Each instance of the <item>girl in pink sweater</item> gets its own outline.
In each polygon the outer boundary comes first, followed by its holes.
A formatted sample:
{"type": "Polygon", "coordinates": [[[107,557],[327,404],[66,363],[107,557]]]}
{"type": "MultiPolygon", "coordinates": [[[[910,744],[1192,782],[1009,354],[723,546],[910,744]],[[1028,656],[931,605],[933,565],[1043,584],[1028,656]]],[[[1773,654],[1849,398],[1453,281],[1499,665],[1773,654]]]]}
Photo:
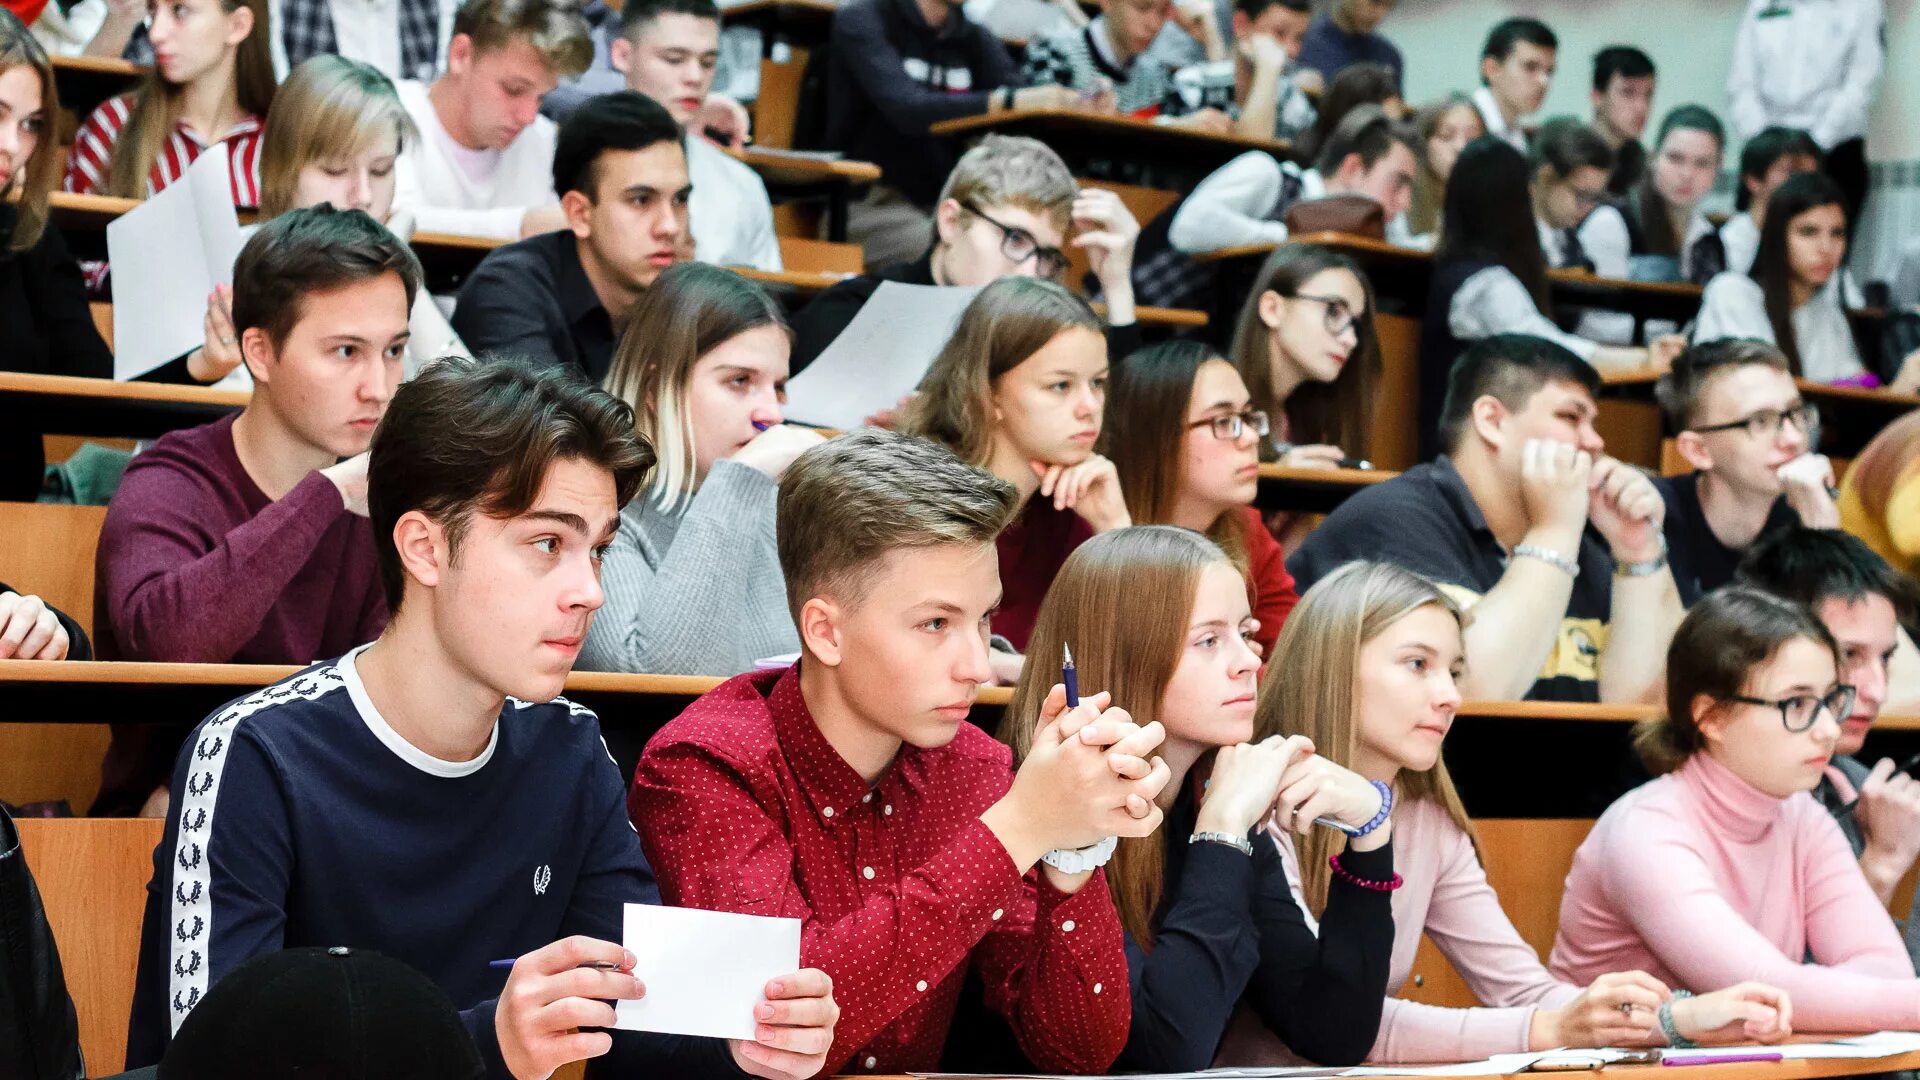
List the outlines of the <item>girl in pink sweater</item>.
{"type": "MultiPolygon", "coordinates": [[[[1480,863],[1470,822],[1439,755],[1461,697],[1456,684],[1464,668],[1460,609],[1434,585],[1400,567],[1356,562],[1323,579],[1294,609],[1261,695],[1258,734],[1303,734],[1331,761],[1394,786],[1396,867],[1405,882],[1392,898],[1395,934],[1387,993],[1396,995],[1409,978],[1422,934],[1430,936],[1485,1006],[1450,1009],[1388,997],[1370,1060],[1395,1063],[1471,1060],[1493,1054],[1571,1046],[1664,1044],[1656,1009],[1671,996],[1665,983],[1627,963],[1600,967],[1570,983],[1554,978],[1505,915],[1480,863]],[[1294,678],[1302,670],[1353,672],[1351,680],[1294,678]]],[[[1771,1038],[1786,1034],[1785,996],[1762,985],[1739,985],[1720,993],[1675,1002],[1673,1016],[1683,1036],[1702,1043],[1771,1038]]],[[[1310,914],[1325,910],[1329,878],[1328,857],[1342,850],[1343,838],[1331,830],[1310,827],[1279,843],[1310,914]]],[[[1278,1062],[1278,1048],[1250,1049],[1238,1027],[1227,1058],[1278,1062]]]]}
{"type": "Polygon", "coordinates": [[[1890,917],[1867,883],[1835,821],[1808,793],[1820,781],[1852,703],[1853,688],[1838,683],[1837,646],[1824,625],[1805,607],[1752,589],[1728,587],[1696,604],[1673,637],[1668,656],[1667,716],[1641,725],[1636,747],[1658,778],[1625,795],[1605,812],[1577,853],[1566,886],[1551,967],[1557,976],[1577,980],[1625,966],[1642,967],[1675,986],[1708,991],[1744,979],[1762,979],[1791,993],[1796,1021],[1805,1030],[1838,1033],[1920,1028],[1920,981],[1890,917]]]}

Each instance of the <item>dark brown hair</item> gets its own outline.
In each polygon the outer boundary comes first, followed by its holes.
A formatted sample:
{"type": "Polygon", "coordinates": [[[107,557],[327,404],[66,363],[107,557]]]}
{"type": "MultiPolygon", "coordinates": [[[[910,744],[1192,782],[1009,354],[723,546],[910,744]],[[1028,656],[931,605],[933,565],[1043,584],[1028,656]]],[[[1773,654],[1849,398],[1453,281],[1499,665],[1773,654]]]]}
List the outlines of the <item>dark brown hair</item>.
{"type": "Polygon", "coordinates": [[[1707,385],[1715,376],[1738,367],[1762,365],[1788,373],[1789,367],[1785,355],[1775,346],[1759,340],[1731,338],[1717,340],[1690,347],[1675,360],[1670,371],[1660,377],[1655,386],[1655,397],[1664,414],[1669,430],[1673,432],[1688,430],[1697,422],[1701,395],[1707,385]]]}
{"type": "MultiPolygon", "coordinates": [[[[1128,356],[1111,384],[1105,406],[1103,451],[1114,464],[1132,521],[1137,524],[1170,524],[1182,477],[1193,387],[1200,371],[1210,361],[1226,362],[1211,346],[1196,340],[1172,340],[1147,347],[1128,356]]],[[[1249,542],[1247,514],[1232,509],[1215,520],[1206,532],[1232,559],[1244,575],[1249,569],[1249,542]]]]}
{"type": "Polygon", "coordinates": [[[591,66],[594,54],[592,28],[582,13],[583,4],[575,0],[467,0],[459,5],[452,22],[451,34],[470,38],[475,55],[508,46],[517,40],[526,40],[556,74],[564,79],[577,78],[591,66]]]}
{"type": "Polygon", "coordinates": [[[1356,107],[1369,104],[1379,106],[1401,94],[1398,78],[1392,67],[1380,62],[1363,61],[1348,65],[1333,76],[1320,100],[1318,115],[1312,127],[1298,139],[1293,149],[1299,160],[1314,160],[1341,121],[1356,107]]]}
{"type": "Polygon", "coordinates": [[[1775,190],[1766,206],[1763,227],[1750,275],[1762,288],[1765,308],[1776,342],[1788,360],[1792,373],[1797,377],[1803,373],[1803,363],[1792,318],[1794,308],[1791,300],[1792,274],[1789,256],[1789,234],[1794,220],[1812,209],[1837,205],[1845,215],[1846,205],[1844,195],[1837,183],[1823,173],[1805,172],[1792,176],[1775,190]]]}
{"type": "Polygon", "coordinates": [[[640,488],[653,462],[652,450],[636,433],[630,408],[571,369],[514,358],[472,359],[456,356],[439,360],[399,387],[372,441],[368,473],[368,505],[381,579],[391,611],[400,610],[406,578],[392,535],[397,521],[417,509],[443,526],[452,558],[473,512],[508,519],[531,508],[553,463],[567,458],[582,461],[613,473],[618,504],[624,507],[640,488]]]}
{"type": "Polygon", "coordinates": [[[1254,407],[1269,412],[1277,423],[1284,414],[1291,442],[1339,445],[1349,456],[1368,457],[1382,361],[1375,322],[1375,299],[1368,276],[1347,256],[1319,246],[1287,244],[1276,249],[1260,267],[1238,320],[1228,355],[1247,384],[1254,407]],[[1305,381],[1283,401],[1273,391],[1271,332],[1259,313],[1260,298],[1267,292],[1293,298],[1308,280],[1331,268],[1345,270],[1357,277],[1366,298],[1364,311],[1355,312],[1356,347],[1338,378],[1331,382],[1305,381]]]}
{"type": "Polygon", "coordinates": [[[776,514],[777,547],[791,610],[796,616],[807,600],[832,590],[843,603],[857,605],[864,597],[866,571],[893,550],[951,544],[990,545],[1015,514],[1017,489],[984,470],[961,461],[949,449],[925,439],[875,428],[863,428],[829,440],[801,455],[786,471],[779,484],[776,514]]]}
{"type": "Polygon", "coordinates": [[[1468,144],[1458,157],[1444,194],[1439,243],[1433,260],[1436,268],[1456,260],[1479,258],[1505,266],[1529,292],[1542,314],[1553,317],[1546,263],[1532,206],[1532,170],[1522,152],[1497,137],[1485,135],[1468,144]]]}
{"type": "Polygon", "coordinates": [[[277,349],[301,318],[306,296],[393,273],[404,283],[409,311],[421,284],[423,270],[409,247],[362,210],[339,210],[326,204],[289,211],[263,224],[246,243],[235,263],[233,277],[233,318],[237,332],[261,327],[277,349]]]}
{"type": "Polygon", "coordinates": [[[1657,775],[1675,770],[1705,745],[1692,711],[1694,700],[1703,695],[1719,704],[1746,692],[1751,672],[1771,659],[1786,642],[1803,637],[1830,650],[1839,666],[1839,650],[1825,624],[1805,605],[1746,585],[1730,585],[1708,594],[1691,609],[1674,634],[1666,658],[1666,715],[1640,721],[1634,728],[1634,746],[1649,770],[1657,775]]]}
{"type": "Polygon", "coordinates": [[[62,156],[55,143],[56,118],[61,116],[55,77],[46,50],[11,12],[0,8],[0,74],[17,66],[31,67],[39,77],[42,95],[39,141],[32,157],[24,163],[16,163],[14,180],[0,190],[0,203],[13,202],[18,216],[7,242],[11,251],[25,251],[38,245],[48,219],[48,206],[62,156]]]}
{"type": "MultiPolygon", "coordinates": [[[[1647,254],[1681,256],[1685,236],[1675,229],[1667,200],[1659,192],[1654,180],[1655,167],[1650,164],[1639,182],[1629,194],[1626,211],[1636,222],[1647,254]]],[[[1704,106],[1690,104],[1677,107],[1668,113],[1660,126],[1653,152],[1656,158],[1663,152],[1666,140],[1676,131],[1697,131],[1712,137],[1719,155],[1724,157],[1725,131],[1717,117],[1704,106]]]]}

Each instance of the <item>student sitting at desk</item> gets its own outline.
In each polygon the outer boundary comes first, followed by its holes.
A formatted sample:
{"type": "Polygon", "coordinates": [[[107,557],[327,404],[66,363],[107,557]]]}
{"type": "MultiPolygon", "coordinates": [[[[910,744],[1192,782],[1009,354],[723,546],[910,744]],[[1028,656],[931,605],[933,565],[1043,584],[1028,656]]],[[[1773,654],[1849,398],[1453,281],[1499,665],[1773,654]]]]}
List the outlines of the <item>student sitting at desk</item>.
{"type": "Polygon", "coordinates": [[[1112,355],[1118,360],[1141,344],[1135,320],[1131,271],[1139,226],[1116,194],[1101,188],[1080,189],[1061,158],[1044,144],[1031,138],[988,135],[962,157],[947,180],[936,207],[934,242],[917,259],[835,284],[795,315],[792,366],[797,373],[839,336],[885,280],[907,284],[979,287],[1012,275],[1059,280],[1069,265],[1062,247],[1068,243],[1086,250],[1090,269],[1106,304],[1112,355]]]}
{"type": "Polygon", "coordinates": [[[1646,172],[1647,151],[1640,141],[1649,121],[1657,83],[1657,72],[1650,58],[1638,48],[1616,45],[1601,49],[1594,55],[1591,97],[1594,130],[1600,134],[1614,154],[1614,164],[1606,187],[1614,197],[1624,197],[1646,172]]]}
{"type": "Polygon", "coordinates": [[[1539,127],[1533,140],[1528,162],[1532,168],[1531,201],[1543,255],[1549,269],[1575,269],[1618,281],[1628,278],[1628,229],[1619,211],[1607,203],[1607,181],[1615,159],[1607,143],[1592,127],[1572,118],[1556,118],[1539,127]]]}
{"type": "Polygon", "coordinates": [[[1654,480],[1667,506],[1664,524],[1669,556],[1683,605],[1693,605],[1701,596],[1731,581],[1744,552],[1769,534],[1799,525],[1828,529],[1838,527],[1841,517],[1830,492],[1834,472],[1826,456],[1813,452],[1809,442],[1818,411],[1802,397],[1778,348],[1750,340],[1724,340],[1694,347],[1681,355],[1655,389],[1677,451],[1694,471],[1654,480]]]}
{"type": "Polygon", "coordinates": [[[1176,525],[1206,535],[1228,555],[1246,578],[1247,601],[1255,621],[1250,634],[1260,655],[1267,656],[1298,596],[1285,566],[1285,552],[1253,504],[1259,489],[1259,448],[1269,429],[1269,414],[1257,408],[1236,368],[1203,342],[1186,340],[1158,343],[1128,357],[1110,389],[1105,411],[1106,446],[1127,501],[1130,519],[1139,524],[1176,525]]]}
{"type": "Polygon", "coordinates": [[[234,206],[253,207],[259,205],[262,128],[276,88],[268,44],[270,33],[267,0],[180,0],[151,7],[149,34],[155,49],[155,67],[135,91],[106,100],[81,124],[66,168],[65,191],[142,199],[178,180],[202,152],[218,146],[228,157],[234,206]]]}
{"type": "MultiPolygon", "coordinates": [[[[1448,184],[1442,227],[1421,333],[1419,436],[1422,458],[1439,451],[1438,416],[1451,368],[1469,343],[1504,334],[1525,334],[1550,340],[1601,371],[1668,367],[1686,342],[1677,336],[1658,338],[1651,349],[1601,344],[1563,330],[1553,319],[1542,224],[1532,208],[1537,206],[1533,173],[1525,156],[1500,140],[1490,136],[1473,141],[1461,154],[1448,184]]],[[[1585,196],[1565,186],[1545,199],[1554,224],[1577,224],[1585,196]]],[[[1591,195],[1605,184],[1602,167],[1584,167],[1586,194],[1591,195]]]]}
{"type": "Polygon", "coordinates": [[[1557,63],[1557,36],[1543,23],[1533,18],[1513,17],[1496,24],[1485,41],[1480,62],[1480,87],[1471,94],[1488,134],[1524,154],[1528,148],[1528,136],[1522,121],[1539,111],[1551,87],[1557,63]]]}
{"type": "MultiPolygon", "coordinates": [[[[1111,93],[1112,105],[1123,115],[1160,117],[1175,125],[1222,133],[1232,130],[1232,121],[1220,106],[1229,104],[1230,86],[1220,86],[1197,110],[1189,106],[1188,98],[1175,89],[1175,71],[1152,55],[1148,49],[1170,16],[1173,0],[1105,0],[1102,13],[1086,24],[1028,44],[1023,77],[1028,85],[1057,84],[1091,97],[1111,93]]],[[[1208,62],[1224,61],[1227,47],[1213,18],[1198,20],[1208,32],[1204,41],[1208,62]]]]}
{"type": "Polygon", "coordinates": [[[1397,85],[1404,79],[1404,63],[1400,50],[1377,30],[1399,0],[1335,0],[1323,14],[1314,19],[1303,39],[1299,62],[1302,69],[1319,73],[1324,85],[1330,85],[1345,68],[1362,63],[1377,63],[1389,68],[1397,85]]]}
{"type": "Polygon", "coordinates": [[[1387,221],[1402,213],[1410,203],[1415,163],[1413,137],[1376,106],[1362,106],[1349,113],[1327,141],[1314,168],[1304,170],[1258,149],[1240,155],[1208,176],[1178,202],[1164,210],[1142,231],[1135,260],[1134,291],[1141,303],[1156,307],[1213,308],[1211,293],[1218,271],[1217,264],[1195,259],[1199,255],[1241,245],[1286,243],[1289,234],[1284,215],[1295,203],[1328,195],[1355,194],[1379,201],[1387,221]]]}
{"type": "Polygon", "coordinates": [[[1104,837],[1145,837],[1158,828],[1169,769],[1152,755],[1162,739],[1159,724],[1138,727],[1097,695],[1068,711],[1062,688],[1049,697],[1036,750],[1014,769],[1008,749],[966,719],[977,689],[991,677],[986,634],[1000,590],[992,539],[1017,510],[1013,488],[925,440],[870,428],[840,436],[801,456],[780,482],[777,528],[782,569],[804,656],[794,667],[739,676],[701,697],[650,740],[636,773],[628,805],[667,901],[678,905],[801,919],[801,959],[828,972],[843,1010],[821,1072],[894,1073],[938,1067],[969,968],[981,979],[987,1006],[1006,1020],[1032,1072],[1105,1073],[1127,1040],[1130,1006],[1122,931],[1101,865],[1104,837]]]}
{"type": "Polygon", "coordinates": [[[1376,390],[1381,377],[1381,356],[1374,320],[1374,298],[1369,280],[1351,259],[1326,248],[1289,243],[1271,253],[1255,276],[1233,336],[1230,355],[1251,394],[1253,406],[1269,416],[1280,465],[1291,467],[1337,467],[1343,460],[1369,457],[1376,390]]]}
{"type": "MultiPolygon", "coordinates": [[[[1629,242],[1629,259],[1621,260],[1617,253],[1595,252],[1595,261],[1611,263],[1656,257],[1672,263],[1660,276],[1673,281],[1690,281],[1701,261],[1714,244],[1715,227],[1702,210],[1718,176],[1723,154],[1724,131],[1717,117],[1699,105],[1683,105],[1669,112],[1660,126],[1651,166],[1627,194],[1618,211],[1623,217],[1629,242]]],[[[1655,276],[1635,268],[1629,275],[1643,280],[1655,276]]]]}
{"type": "Polygon", "coordinates": [[[1863,361],[1843,299],[1844,289],[1833,286],[1843,269],[1848,243],[1843,194],[1836,183],[1821,173],[1802,173],[1791,178],[1773,192],[1765,212],[1766,223],[1752,269],[1747,275],[1729,271],[1715,276],[1705,289],[1693,341],[1706,342],[1727,338],[1751,338],[1780,346],[1796,376],[1819,382],[1875,387],[1884,384],[1897,393],[1920,392],[1920,351],[1903,358],[1877,358],[1872,370],[1863,361]]]}
{"type": "Polygon", "coordinates": [[[638,301],[607,380],[607,390],[632,405],[642,437],[654,448],[659,464],[651,484],[622,510],[618,534],[601,561],[607,601],[588,634],[579,663],[583,669],[665,674],[734,675],[752,669],[756,660],[799,651],[799,642],[787,610],[774,533],[775,491],[781,476],[799,455],[823,440],[816,431],[781,423],[791,335],[776,303],[760,286],[724,269],[691,262],[668,268],[638,301]]]}
{"type": "MultiPolygon", "coordinates": [[[[1316,668],[1319,679],[1266,679],[1254,725],[1255,738],[1305,739],[1330,766],[1345,767],[1391,791],[1397,878],[1390,970],[1381,1022],[1367,1060],[1382,1063],[1448,1062],[1561,1047],[1662,1045],[1667,1041],[1656,1021],[1656,1010],[1671,999],[1667,987],[1642,971],[1608,972],[1584,987],[1555,980],[1503,910],[1482,868],[1475,832],[1442,756],[1442,743],[1459,710],[1465,662],[1461,611],[1439,585],[1385,563],[1355,562],[1318,583],[1301,603],[1272,660],[1279,671],[1316,668]],[[1431,940],[1465,981],[1479,1006],[1464,1009],[1429,1005],[1401,998],[1424,939],[1431,940]]],[[[1671,1002],[1676,1030],[1694,1041],[1769,1041],[1791,1030],[1784,995],[1767,987],[1745,986],[1671,1002]]],[[[1255,843],[1277,847],[1296,901],[1312,920],[1326,919],[1345,895],[1328,859],[1348,859],[1349,841],[1334,831],[1281,819],[1267,823],[1255,843]]],[[[1245,1025],[1236,1028],[1222,1056],[1236,1062],[1286,1063],[1289,1049],[1245,1025]]]]}
{"type": "Polygon", "coordinates": [[[208,991],[250,956],[314,944],[374,950],[416,967],[451,997],[493,1080],[541,1080],[566,1063],[599,1057],[587,1074],[687,1078],[748,1074],[778,1080],[803,1080],[822,1068],[836,1013],[827,976],[811,969],[778,977],[766,986],[753,1042],[576,1029],[612,1027],[615,1001],[638,999],[647,990],[620,942],[622,905],[660,902],[594,713],[558,696],[601,597],[596,559],[652,461],[624,405],[565,371],[454,357],[400,388],[361,479],[374,527],[361,533],[395,618],[378,639],[223,707],[202,723],[174,766],[179,796],[153,858],[129,1031],[128,1064],[153,1063],[208,991]]]}
{"type": "MultiPolygon", "coordinates": [[[[0,9],[0,370],[106,379],[113,376],[113,356],[92,318],[82,272],[49,214],[50,193],[56,181],[59,153],[49,131],[59,111],[54,73],[46,53],[13,15],[0,9]]],[[[0,500],[32,502],[41,494],[45,475],[43,425],[30,406],[0,405],[0,500]]],[[[143,380],[182,383],[215,381],[225,372],[180,360],[142,376],[143,380]]],[[[218,335],[209,327],[208,344],[213,346],[218,335]]]]}
{"type": "Polygon", "coordinates": [[[1856,691],[1839,680],[1839,652],[1830,632],[1805,606],[1739,585],[1711,594],[1693,608],[1674,636],[1667,660],[1666,715],[1640,723],[1635,744],[1649,767],[1662,775],[1623,796],[1601,816],[1576,853],[1565,887],[1550,968],[1557,977],[1578,982],[1627,967],[1642,968],[1673,988],[1705,993],[1757,978],[1791,995],[1796,1028],[1842,1034],[1920,1026],[1920,979],[1882,902],[1875,896],[1827,811],[1808,796],[1827,770],[1856,691]]]}
{"type": "Polygon", "coordinates": [[[1369,62],[1349,66],[1333,78],[1320,98],[1314,123],[1294,140],[1294,155],[1302,160],[1314,159],[1343,119],[1355,109],[1364,105],[1377,105],[1392,121],[1401,122],[1408,118],[1408,108],[1402,96],[1400,86],[1391,68],[1383,64],[1369,62]]]}
{"type": "Polygon", "coordinates": [[[1819,148],[1803,130],[1771,126],[1748,140],[1741,152],[1739,185],[1736,191],[1736,212],[1717,229],[1720,251],[1696,260],[1689,280],[1704,286],[1714,275],[1723,272],[1746,273],[1751,270],[1759,245],[1767,205],[1775,191],[1791,177],[1800,173],[1820,171],[1821,161],[1819,148]]]}
{"type": "MultiPolygon", "coordinates": [[[[419,264],[405,246],[364,213],[323,207],[288,212],[261,227],[247,243],[235,267],[234,320],[256,390],[238,415],[163,436],[129,465],[105,517],[98,546],[95,626],[103,659],[190,663],[298,663],[344,651],[377,636],[388,615],[376,575],[365,510],[366,449],[401,377],[410,306],[419,286],[419,264]]],[[[94,813],[119,817],[164,804],[166,776],[183,731],[146,724],[116,725],[94,813]]]]}
{"type": "Polygon", "coordinates": [[[1097,319],[1085,303],[1054,282],[1009,277],[986,287],[965,309],[949,343],[934,360],[904,418],[903,430],[946,446],[965,461],[988,470],[1018,491],[1019,516],[996,538],[1003,592],[993,631],[1022,650],[1048,586],[1071,551],[1091,536],[1133,523],[1112,461],[1095,452],[1102,430],[1111,358],[1097,319]]]}
{"type": "Polygon", "coordinates": [[[1346,1066],[1361,1061],[1377,1027],[1392,939],[1391,891],[1396,885],[1387,792],[1317,754],[1302,740],[1260,739],[1255,723],[1260,657],[1251,647],[1254,622],[1240,568],[1204,536],[1165,526],[1146,526],[1102,535],[1075,551],[1043,605],[1032,641],[1036,660],[1024,673],[998,732],[1021,762],[1044,737],[1056,658],[1071,648],[1082,692],[1104,692],[1118,708],[1157,719],[1170,780],[1158,799],[1167,824],[1159,835],[1119,840],[1107,869],[1126,939],[1126,958],[1134,1015],[1117,1069],[1162,1072],[1243,1063],[1220,1046],[1236,1014],[1309,1061],[1346,1066]],[[1256,830],[1275,813],[1324,819],[1355,834],[1317,940],[1287,891],[1284,864],[1271,844],[1258,845],[1256,830]]]}
{"type": "Polygon", "coordinates": [[[1421,109],[1415,120],[1417,169],[1412,200],[1406,215],[1402,219],[1404,232],[1389,232],[1389,238],[1402,246],[1431,250],[1436,242],[1448,179],[1459,156],[1468,144],[1487,133],[1479,112],[1468,97],[1456,93],[1421,109]]]}
{"type": "Polygon", "coordinates": [[[555,124],[538,113],[540,100],[561,78],[583,72],[593,57],[590,33],[576,6],[566,0],[467,0],[455,14],[444,73],[430,83],[408,79],[397,84],[400,96],[421,135],[398,159],[396,209],[411,214],[423,230],[510,241],[549,232],[567,225],[551,181],[557,134],[555,124]]]}
{"type": "Polygon", "coordinates": [[[1391,562],[1435,580],[1472,616],[1466,632],[1468,671],[1462,690],[1470,699],[1642,702],[1658,691],[1666,642],[1683,614],[1662,535],[1664,504],[1644,472],[1608,456],[1594,426],[1599,373],[1572,353],[1544,339],[1507,334],[1475,342],[1452,368],[1441,427],[1447,455],[1356,493],[1331,513],[1287,564],[1303,592],[1344,564],[1361,559],[1391,562]]]}
{"type": "Polygon", "coordinates": [[[633,305],[665,268],[682,259],[690,245],[686,219],[690,188],[681,131],[661,105],[631,90],[596,97],[574,112],[560,129],[550,182],[561,193],[567,228],[494,249],[479,263],[462,288],[452,324],[474,352],[513,355],[575,368],[591,380],[604,381],[610,369],[619,332],[626,325],[633,305]]]}
{"type": "Polygon", "coordinates": [[[630,0],[621,11],[621,33],[611,44],[611,64],[624,75],[626,86],[658,101],[685,131],[683,143],[692,188],[688,217],[696,259],[714,264],[780,271],[782,263],[767,187],[755,171],[711,142],[699,125],[712,86],[720,41],[720,10],[709,0],[630,0]]]}
{"type": "Polygon", "coordinates": [[[38,596],[18,593],[4,583],[0,583],[0,659],[47,660],[87,660],[92,658],[91,645],[85,633],[71,616],[49,605],[38,596]]]}
{"type": "MultiPolygon", "coordinates": [[[[1759,541],[1740,565],[1739,582],[1806,605],[1832,633],[1839,650],[1841,680],[1856,689],[1852,714],[1837,718],[1840,728],[1832,761],[1813,795],[1840,825],[1874,894],[1891,909],[1900,884],[1920,857],[1920,782],[1883,757],[1871,766],[1859,757],[1865,738],[1884,709],[1910,709],[1920,670],[1920,657],[1902,625],[1911,625],[1917,608],[1913,584],[1854,536],[1836,529],[1788,528],[1759,541]]],[[[1920,920],[1911,908],[1901,927],[1909,957],[1920,955],[1920,920]]]]}

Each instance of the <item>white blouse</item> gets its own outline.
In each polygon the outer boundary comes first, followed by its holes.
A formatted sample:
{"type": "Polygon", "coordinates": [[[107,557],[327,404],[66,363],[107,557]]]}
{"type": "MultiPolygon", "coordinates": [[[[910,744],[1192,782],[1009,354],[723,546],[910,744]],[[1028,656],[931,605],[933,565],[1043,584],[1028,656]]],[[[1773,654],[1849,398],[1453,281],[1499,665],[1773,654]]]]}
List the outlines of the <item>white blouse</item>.
{"type": "MultiPolygon", "coordinates": [[[[1840,302],[1840,289],[1824,288],[1793,312],[1791,319],[1805,379],[1829,383],[1859,375],[1865,370],[1845,311],[1840,302]]],[[[1726,272],[1714,276],[1707,285],[1692,339],[1694,344],[1732,338],[1752,338],[1779,345],[1765,308],[1764,294],[1760,284],[1744,274],[1726,272]]]]}
{"type": "Polygon", "coordinates": [[[1600,346],[1596,343],[1564,331],[1542,313],[1525,287],[1513,273],[1503,266],[1492,266],[1472,274],[1455,294],[1448,312],[1449,326],[1453,336],[1466,342],[1501,334],[1524,334],[1538,337],[1560,344],[1591,364],[1600,346]]]}

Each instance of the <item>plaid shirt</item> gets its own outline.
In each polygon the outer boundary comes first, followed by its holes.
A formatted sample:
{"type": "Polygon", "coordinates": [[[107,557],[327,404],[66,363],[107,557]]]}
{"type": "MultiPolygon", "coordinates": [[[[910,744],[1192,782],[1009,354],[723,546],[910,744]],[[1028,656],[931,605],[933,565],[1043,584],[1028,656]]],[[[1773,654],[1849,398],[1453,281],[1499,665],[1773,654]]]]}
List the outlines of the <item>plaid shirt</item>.
{"type": "MultiPolygon", "coordinates": [[[[1141,236],[1132,275],[1137,302],[1143,306],[1206,309],[1210,307],[1208,294],[1217,275],[1218,263],[1198,261],[1172,244],[1170,234],[1172,221],[1193,194],[1189,194],[1151,222],[1141,236]]],[[[1269,220],[1282,220],[1287,211],[1304,195],[1305,183],[1301,171],[1290,163],[1282,163],[1282,194],[1266,215],[1269,220]]]]}
{"type": "MultiPolygon", "coordinates": [[[[315,55],[338,52],[333,16],[329,0],[281,0],[279,7],[279,29],[289,68],[315,55]]],[[[440,48],[439,33],[439,9],[437,0],[399,0],[399,32],[401,47],[401,77],[431,80],[438,69],[440,48]]]]}

